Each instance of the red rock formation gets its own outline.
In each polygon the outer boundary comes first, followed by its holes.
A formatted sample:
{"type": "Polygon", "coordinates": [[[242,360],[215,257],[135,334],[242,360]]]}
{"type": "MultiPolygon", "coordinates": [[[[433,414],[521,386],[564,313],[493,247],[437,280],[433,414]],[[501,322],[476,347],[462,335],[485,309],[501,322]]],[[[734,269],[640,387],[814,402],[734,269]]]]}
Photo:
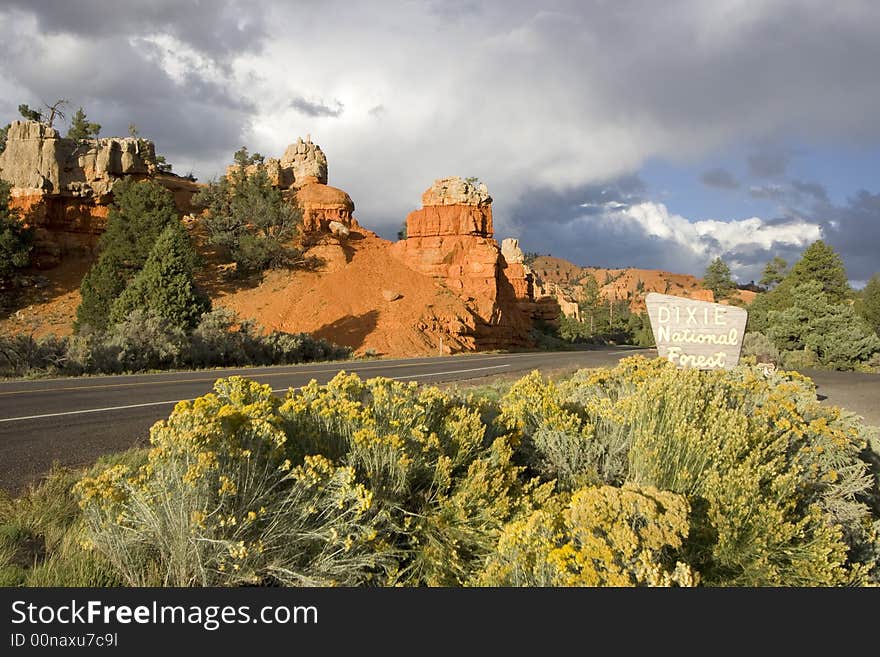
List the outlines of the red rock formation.
{"type": "Polygon", "coordinates": [[[491,206],[457,205],[444,205],[440,206],[426,206],[411,213],[407,218],[407,238],[468,235],[484,237],[493,237],[493,227],[491,206]]]}
{"type": "Polygon", "coordinates": [[[517,239],[509,238],[502,242],[501,250],[504,262],[502,266],[503,273],[513,290],[519,309],[533,320],[558,326],[560,313],[570,316],[579,316],[579,308],[577,304],[570,301],[558,286],[546,286],[524,261],[524,256],[517,239]]]}
{"type": "Polygon", "coordinates": [[[697,289],[690,292],[689,298],[700,301],[715,302],[713,290],[703,289],[697,289]]]}
{"type": "Polygon", "coordinates": [[[105,229],[110,206],[96,203],[93,199],[79,200],[44,194],[14,193],[20,190],[14,190],[10,202],[10,207],[18,209],[24,224],[36,228],[32,263],[41,270],[57,266],[65,254],[80,255],[90,253],[97,243],[98,238],[105,229]]]}
{"type": "Polygon", "coordinates": [[[534,287],[532,277],[526,271],[525,266],[521,263],[508,263],[503,268],[503,272],[513,290],[515,296],[517,300],[525,300],[530,301],[534,300],[534,287]]]}
{"type": "MultiPolygon", "coordinates": [[[[712,292],[703,288],[701,280],[693,275],[673,273],[668,271],[631,268],[611,269],[592,267],[580,267],[562,259],[550,256],[538,256],[531,265],[536,277],[543,280],[545,289],[555,286],[561,289],[566,298],[575,298],[591,276],[598,285],[601,297],[606,300],[628,300],[630,308],[633,312],[641,313],[645,311],[644,297],[650,292],[654,292],[709,302],[714,300],[712,292]]],[[[754,299],[755,293],[747,290],[736,290],[735,298],[747,304],[754,299]]]]}
{"type": "Polygon", "coordinates": [[[476,348],[506,347],[529,344],[528,333],[530,322],[517,305],[517,292],[504,272],[505,263],[498,244],[493,238],[491,200],[483,186],[478,188],[458,178],[438,180],[423,196],[424,207],[409,214],[407,218],[407,238],[391,245],[390,252],[414,270],[440,280],[450,289],[467,302],[475,315],[474,336],[476,348]]]}
{"type": "MultiPolygon", "coordinates": [[[[272,186],[283,191],[288,200],[297,202],[303,210],[303,232],[310,235],[310,242],[314,243],[322,238],[321,233],[331,233],[330,222],[337,222],[349,229],[362,230],[353,216],[355,206],[349,195],[342,190],[328,185],[328,172],[327,159],[320,147],[307,137],[305,141],[301,138],[288,146],[280,159],[272,158],[245,166],[245,173],[249,176],[261,170],[265,172],[272,186]]],[[[234,164],[227,167],[226,175],[230,176],[239,165],[234,164]]]]}
{"type": "Polygon", "coordinates": [[[348,194],[342,190],[319,182],[313,178],[295,192],[295,196],[303,211],[303,231],[307,233],[312,232],[330,232],[329,224],[334,221],[338,222],[351,229],[359,227],[353,216],[354,208],[354,203],[348,194]]]}

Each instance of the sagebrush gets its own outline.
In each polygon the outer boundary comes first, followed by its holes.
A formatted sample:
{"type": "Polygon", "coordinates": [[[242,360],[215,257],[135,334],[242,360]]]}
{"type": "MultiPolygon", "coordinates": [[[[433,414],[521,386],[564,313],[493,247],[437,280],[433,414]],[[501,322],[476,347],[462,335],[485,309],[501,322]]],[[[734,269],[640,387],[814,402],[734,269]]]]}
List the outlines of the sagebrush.
{"type": "Polygon", "coordinates": [[[172,319],[139,309],[133,311],[119,322],[102,331],[87,329],[75,335],[61,337],[50,335],[37,338],[26,335],[0,336],[0,376],[111,374],[180,368],[288,364],[328,360],[341,360],[351,357],[351,349],[305,333],[266,332],[253,321],[241,320],[231,310],[220,308],[201,316],[196,327],[189,332],[172,319]]]}

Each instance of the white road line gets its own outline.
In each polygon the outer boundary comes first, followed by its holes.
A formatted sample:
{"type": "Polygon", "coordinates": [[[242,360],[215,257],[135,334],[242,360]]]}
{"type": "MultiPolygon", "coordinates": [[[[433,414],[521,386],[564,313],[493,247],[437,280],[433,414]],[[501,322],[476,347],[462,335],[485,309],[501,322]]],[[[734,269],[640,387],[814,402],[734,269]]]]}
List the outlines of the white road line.
{"type": "Polygon", "coordinates": [[[500,365],[483,367],[449,371],[412,375],[400,376],[391,378],[398,379],[404,379],[417,378],[427,376],[437,376],[449,374],[454,374],[472,372],[476,371],[496,369],[510,367],[509,363],[500,365]]]}
{"type": "Polygon", "coordinates": [[[168,405],[176,404],[179,400],[165,401],[135,404],[129,405],[91,409],[86,409],[46,414],[8,418],[0,418],[0,423],[38,419],[82,414],[106,412],[153,406],[168,405]]]}
{"type": "MultiPolygon", "coordinates": [[[[177,404],[180,400],[174,400],[172,401],[165,401],[144,403],[93,409],[85,409],[70,411],[37,415],[8,418],[0,418],[0,423],[57,417],[74,415],[115,411],[154,406],[169,405],[177,404]]],[[[476,368],[411,375],[396,377],[389,377],[395,379],[405,379],[445,375],[503,368],[509,367],[509,364],[498,365],[476,368]]],[[[271,390],[273,393],[282,392],[286,392],[289,388],[271,390]]]]}

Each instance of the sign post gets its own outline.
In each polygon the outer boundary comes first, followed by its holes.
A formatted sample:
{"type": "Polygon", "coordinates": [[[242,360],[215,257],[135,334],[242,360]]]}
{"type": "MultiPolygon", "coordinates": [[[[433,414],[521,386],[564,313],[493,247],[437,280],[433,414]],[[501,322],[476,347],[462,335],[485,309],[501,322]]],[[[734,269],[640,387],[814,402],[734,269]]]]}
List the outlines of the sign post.
{"type": "Polygon", "coordinates": [[[689,367],[708,370],[717,369],[731,369],[738,363],[748,314],[746,310],[738,307],[695,300],[657,293],[649,293],[646,297],[646,305],[659,355],[680,367],[689,367]]]}

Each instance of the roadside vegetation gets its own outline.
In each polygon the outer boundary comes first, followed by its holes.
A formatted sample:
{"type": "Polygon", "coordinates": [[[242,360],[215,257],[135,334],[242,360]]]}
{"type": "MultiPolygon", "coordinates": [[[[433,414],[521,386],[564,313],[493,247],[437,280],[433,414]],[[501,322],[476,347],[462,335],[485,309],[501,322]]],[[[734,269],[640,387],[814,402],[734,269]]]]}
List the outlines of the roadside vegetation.
{"type": "Polygon", "coordinates": [[[352,350],[306,333],[267,332],[251,320],[243,320],[227,309],[221,308],[201,315],[194,329],[186,330],[161,316],[137,309],[105,331],[84,331],[72,336],[48,336],[37,338],[26,335],[0,336],[0,377],[69,376],[128,373],[174,369],[198,369],[216,367],[281,365],[330,360],[345,360],[351,356],[352,350]]]}
{"type": "Polygon", "coordinates": [[[106,330],[125,318],[135,308],[163,317],[179,328],[191,327],[198,316],[210,309],[210,302],[191,280],[200,262],[189,235],[179,219],[171,192],[158,183],[127,178],[116,183],[113,189],[114,201],[111,206],[106,230],[100,238],[98,259],[84,277],[80,287],[81,297],[74,328],[78,334],[106,330]]]}
{"type": "Polygon", "coordinates": [[[744,353],[765,362],[773,362],[792,369],[819,368],[842,370],[880,371],[880,296],[877,275],[872,279],[860,294],[852,290],[841,258],[832,248],[820,240],[808,247],[788,272],[785,261],[776,258],[766,266],[762,282],[770,286],[769,290],[758,295],[749,308],[748,332],[744,341],[744,353]]]}
{"type": "Polygon", "coordinates": [[[631,298],[610,300],[602,297],[599,284],[595,277],[591,275],[585,278],[578,289],[578,305],[579,317],[570,317],[560,314],[556,326],[538,322],[533,332],[533,338],[540,347],[548,349],[563,349],[575,344],[610,345],[618,345],[622,344],[649,347],[655,345],[647,313],[634,313],[630,307],[631,298]]]}
{"type": "Polygon", "coordinates": [[[217,381],[213,393],[179,405],[150,431],[151,449],[104,460],[83,474],[59,469],[22,497],[0,503],[0,578],[5,585],[168,585],[539,586],[599,585],[814,586],[861,585],[879,582],[877,455],[871,450],[869,431],[853,414],[819,404],[811,381],[789,371],[766,376],[749,364],[727,371],[679,370],[662,360],[631,357],[611,369],[585,370],[555,382],[533,373],[488,395],[340,374],[324,386],[314,382],[279,399],[265,386],[236,377],[217,381]]]}

